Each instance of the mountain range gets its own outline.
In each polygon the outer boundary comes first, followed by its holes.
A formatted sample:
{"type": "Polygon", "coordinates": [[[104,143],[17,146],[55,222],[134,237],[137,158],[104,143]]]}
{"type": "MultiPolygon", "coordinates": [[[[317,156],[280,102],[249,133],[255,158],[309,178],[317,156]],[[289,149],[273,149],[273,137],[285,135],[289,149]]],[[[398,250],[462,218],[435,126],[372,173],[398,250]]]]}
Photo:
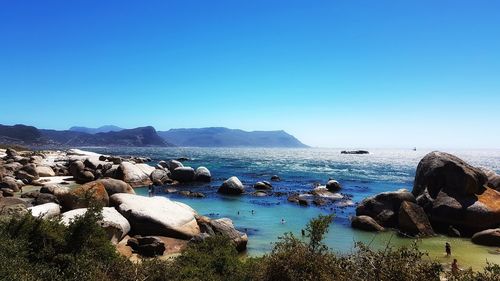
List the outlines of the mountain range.
{"type": "Polygon", "coordinates": [[[293,136],[283,131],[255,131],[249,132],[241,130],[218,127],[183,129],[173,129],[166,131],[156,131],[154,127],[149,126],[130,129],[125,129],[111,125],[104,126],[97,128],[90,128],[78,126],[72,127],[68,130],[61,130],[39,129],[33,126],[19,125],[8,126],[0,124],[0,143],[33,146],[64,146],[68,147],[89,146],[123,146],[132,147],[155,146],[165,147],[172,146],[195,147],[284,147],[293,148],[308,147],[293,136]]]}

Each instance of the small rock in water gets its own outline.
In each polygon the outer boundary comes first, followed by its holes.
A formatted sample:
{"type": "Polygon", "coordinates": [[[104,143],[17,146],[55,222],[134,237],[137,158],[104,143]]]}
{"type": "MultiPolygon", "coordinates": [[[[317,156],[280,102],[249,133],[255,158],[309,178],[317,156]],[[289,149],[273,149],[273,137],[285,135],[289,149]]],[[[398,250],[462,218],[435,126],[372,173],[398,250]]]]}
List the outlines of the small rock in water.
{"type": "Polygon", "coordinates": [[[278,175],[274,175],[271,177],[271,181],[275,181],[276,182],[281,181],[281,179],[278,175]]]}

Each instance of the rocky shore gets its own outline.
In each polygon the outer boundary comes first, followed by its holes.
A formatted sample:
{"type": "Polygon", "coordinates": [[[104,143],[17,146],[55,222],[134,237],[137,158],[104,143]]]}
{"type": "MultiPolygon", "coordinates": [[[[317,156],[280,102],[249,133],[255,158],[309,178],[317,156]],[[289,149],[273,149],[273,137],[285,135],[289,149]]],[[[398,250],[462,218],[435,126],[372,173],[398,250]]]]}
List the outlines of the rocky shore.
{"type": "Polygon", "coordinates": [[[247,235],[237,230],[229,218],[211,219],[200,215],[188,205],[158,196],[148,197],[136,195],[133,188],[141,186],[158,185],[192,182],[209,182],[211,178],[210,171],[204,167],[193,168],[184,166],[178,160],[161,161],[155,166],[148,165],[151,159],[139,157],[125,157],[102,155],[76,149],[64,151],[50,151],[38,152],[7,150],[0,150],[0,219],[28,214],[45,219],[60,218],[62,223],[68,224],[73,219],[84,214],[94,203],[103,207],[101,225],[107,232],[110,240],[115,244],[119,252],[131,259],[155,256],[167,257],[183,250],[188,243],[196,243],[216,234],[228,236],[238,251],[245,251],[248,239],[247,235]]]}
{"type": "Polygon", "coordinates": [[[404,235],[424,237],[434,235],[438,233],[456,237],[471,237],[472,242],[483,245],[500,247],[500,176],[488,169],[475,167],[453,155],[447,153],[434,151],[428,154],[418,164],[412,192],[404,189],[390,192],[384,192],[363,200],[356,208],[356,215],[352,220],[352,227],[369,231],[382,231],[386,228],[394,228],[404,235]]]}

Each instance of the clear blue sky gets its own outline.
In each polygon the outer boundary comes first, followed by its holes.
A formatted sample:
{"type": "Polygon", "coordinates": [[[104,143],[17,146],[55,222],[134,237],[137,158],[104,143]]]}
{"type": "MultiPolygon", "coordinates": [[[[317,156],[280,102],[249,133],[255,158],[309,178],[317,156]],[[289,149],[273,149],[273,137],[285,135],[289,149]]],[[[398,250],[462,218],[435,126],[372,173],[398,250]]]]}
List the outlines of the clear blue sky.
{"type": "Polygon", "coordinates": [[[283,129],[310,145],[332,147],[437,147],[500,148],[500,1],[438,1],[383,1],[379,0],[313,1],[230,0],[226,1],[19,1],[0,1],[0,124],[24,123],[43,128],[65,129],[73,125],[96,126],[112,124],[124,127],[151,125],[160,130],[181,127],[223,126],[251,130],[268,130],[283,129]]]}

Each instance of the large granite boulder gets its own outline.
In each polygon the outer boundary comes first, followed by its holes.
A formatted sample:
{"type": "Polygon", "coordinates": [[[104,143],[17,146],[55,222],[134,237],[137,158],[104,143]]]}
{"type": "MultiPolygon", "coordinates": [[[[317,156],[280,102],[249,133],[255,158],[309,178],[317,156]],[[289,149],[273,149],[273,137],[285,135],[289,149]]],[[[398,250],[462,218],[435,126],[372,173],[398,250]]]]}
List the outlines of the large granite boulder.
{"type": "Polygon", "coordinates": [[[26,207],[30,206],[29,205],[29,203],[25,200],[15,197],[4,197],[0,198],[0,209],[8,206],[20,204],[24,205],[26,207]]]}
{"type": "Polygon", "coordinates": [[[418,165],[412,193],[417,197],[417,203],[423,207],[433,226],[441,231],[446,231],[451,225],[459,229],[461,233],[470,234],[483,230],[497,227],[500,223],[500,192],[486,186],[488,178],[483,171],[468,164],[462,160],[450,154],[441,152],[431,152],[424,157],[418,165]]]}
{"type": "Polygon", "coordinates": [[[55,217],[60,215],[61,213],[61,206],[55,203],[46,203],[44,204],[38,205],[33,207],[29,207],[28,209],[34,217],[39,217],[45,219],[47,219],[55,217]]]}
{"type": "Polygon", "coordinates": [[[380,225],[372,218],[368,216],[362,215],[360,216],[356,216],[352,218],[351,223],[351,227],[366,231],[382,231],[386,230],[380,225]]]}
{"type": "Polygon", "coordinates": [[[245,189],[243,185],[239,179],[237,177],[233,176],[234,177],[231,177],[227,180],[223,182],[223,184],[219,187],[218,192],[224,194],[234,195],[238,195],[244,193],[245,189]]]}
{"type": "Polygon", "coordinates": [[[193,181],[195,176],[195,172],[193,168],[189,167],[179,167],[172,170],[171,171],[171,178],[180,182],[188,182],[193,181]]]}
{"type": "Polygon", "coordinates": [[[473,243],[481,245],[497,247],[500,247],[500,228],[495,228],[497,229],[488,229],[474,234],[471,239],[473,243]]]}
{"type": "Polygon", "coordinates": [[[415,203],[404,201],[401,205],[399,212],[398,220],[399,230],[409,235],[416,236],[414,235],[423,236],[431,236],[435,235],[434,231],[422,207],[421,207],[415,203]]]}
{"type": "MultiPolygon", "coordinates": [[[[106,207],[102,209],[102,220],[99,221],[99,223],[106,231],[110,240],[116,244],[132,229],[127,219],[122,215],[114,208],[110,207],[106,207]]],[[[70,221],[74,220],[76,217],[83,216],[87,212],[87,208],[81,208],[66,212],[62,214],[61,220],[64,224],[69,225],[70,221]]]]}
{"type": "Polygon", "coordinates": [[[152,185],[152,182],[150,178],[151,173],[155,170],[155,168],[146,164],[134,164],[130,162],[122,162],[118,168],[115,172],[116,178],[124,181],[128,183],[133,187],[146,186],[152,185]]]}
{"type": "Polygon", "coordinates": [[[54,171],[51,167],[47,166],[36,166],[36,171],[40,177],[51,177],[55,176],[55,172],[54,171]]]}
{"type": "Polygon", "coordinates": [[[412,193],[405,189],[399,189],[401,190],[380,193],[372,197],[368,197],[361,202],[356,209],[356,215],[359,216],[364,215],[372,217],[380,224],[385,227],[396,227],[398,220],[398,212],[403,201],[416,202],[412,193]]]}
{"type": "Polygon", "coordinates": [[[48,203],[55,203],[59,204],[59,202],[56,196],[52,194],[46,193],[39,193],[35,198],[34,205],[40,205],[48,203]]]}
{"type": "Polygon", "coordinates": [[[231,240],[238,251],[240,252],[245,250],[247,245],[248,239],[247,234],[236,230],[231,219],[227,218],[220,218],[222,219],[211,220],[209,223],[210,226],[215,233],[226,236],[231,240]]]}
{"type": "Polygon", "coordinates": [[[170,160],[168,163],[168,168],[171,172],[172,171],[179,167],[184,167],[184,166],[180,161],[174,160],[170,160]]]}
{"type": "Polygon", "coordinates": [[[155,169],[151,174],[151,179],[154,185],[160,186],[165,184],[166,182],[170,181],[168,170],[162,169],[155,169]]]}
{"type": "Polygon", "coordinates": [[[205,167],[201,166],[196,169],[194,179],[195,181],[204,182],[210,182],[211,180],[211,175],[210,171],[205,167]]]}
{"type": "Polygon", "coordinates": [[[20,184],[13,178],[11,177],[3,177],[2,181],[0,183],[0,188],[7,188],[11,189],[15,192],[18,192],[20,184]]]}
{"type": "Polygon", "coordinates": [[[184,239],[190,239],[194,236],[198,235],[200,231],[195,218],[196,213],[192,208],[185,204],[178,202],[172,201],[164,197],[146,197],[129,194],[120,193],[110,196],[111,206],[115,206],[120,213],[127,218],[131,225],[134,233],[144,235],[158,235],[184,239]]]}
{"type": "Polygon", "coordinates": [[[135,192],[131,185],[121,180],[119,180],[111,178],[103,178],[105,179],[100,179],[94,182],[103,184],[108,196],[110,196],[116,193],[124,193],[135,194],[135,192]]]}
{"type": "Polygon", "coordinates": [[[487,177],[487,181],[486,185],[489,187],[498,191],[500,191],[500,175],[499,175],[494,171],[490,169],[485,168],[481,168],[481,169],[485,174],[487,177]]]}
{"type": "Polygon", "coordinates": [[[109,205],[109,197],[103,184],[99,182],[94,181],[83,185],[76,188],[72,190],[68,190],[63,188],[57,191],[58,192],[54,191],[54,194],[57,198],[61,204],[64,210],[70,210],[80,208],[84,208],[88,207],[92,203],[96,203],[104,207],[109,205]]]}

